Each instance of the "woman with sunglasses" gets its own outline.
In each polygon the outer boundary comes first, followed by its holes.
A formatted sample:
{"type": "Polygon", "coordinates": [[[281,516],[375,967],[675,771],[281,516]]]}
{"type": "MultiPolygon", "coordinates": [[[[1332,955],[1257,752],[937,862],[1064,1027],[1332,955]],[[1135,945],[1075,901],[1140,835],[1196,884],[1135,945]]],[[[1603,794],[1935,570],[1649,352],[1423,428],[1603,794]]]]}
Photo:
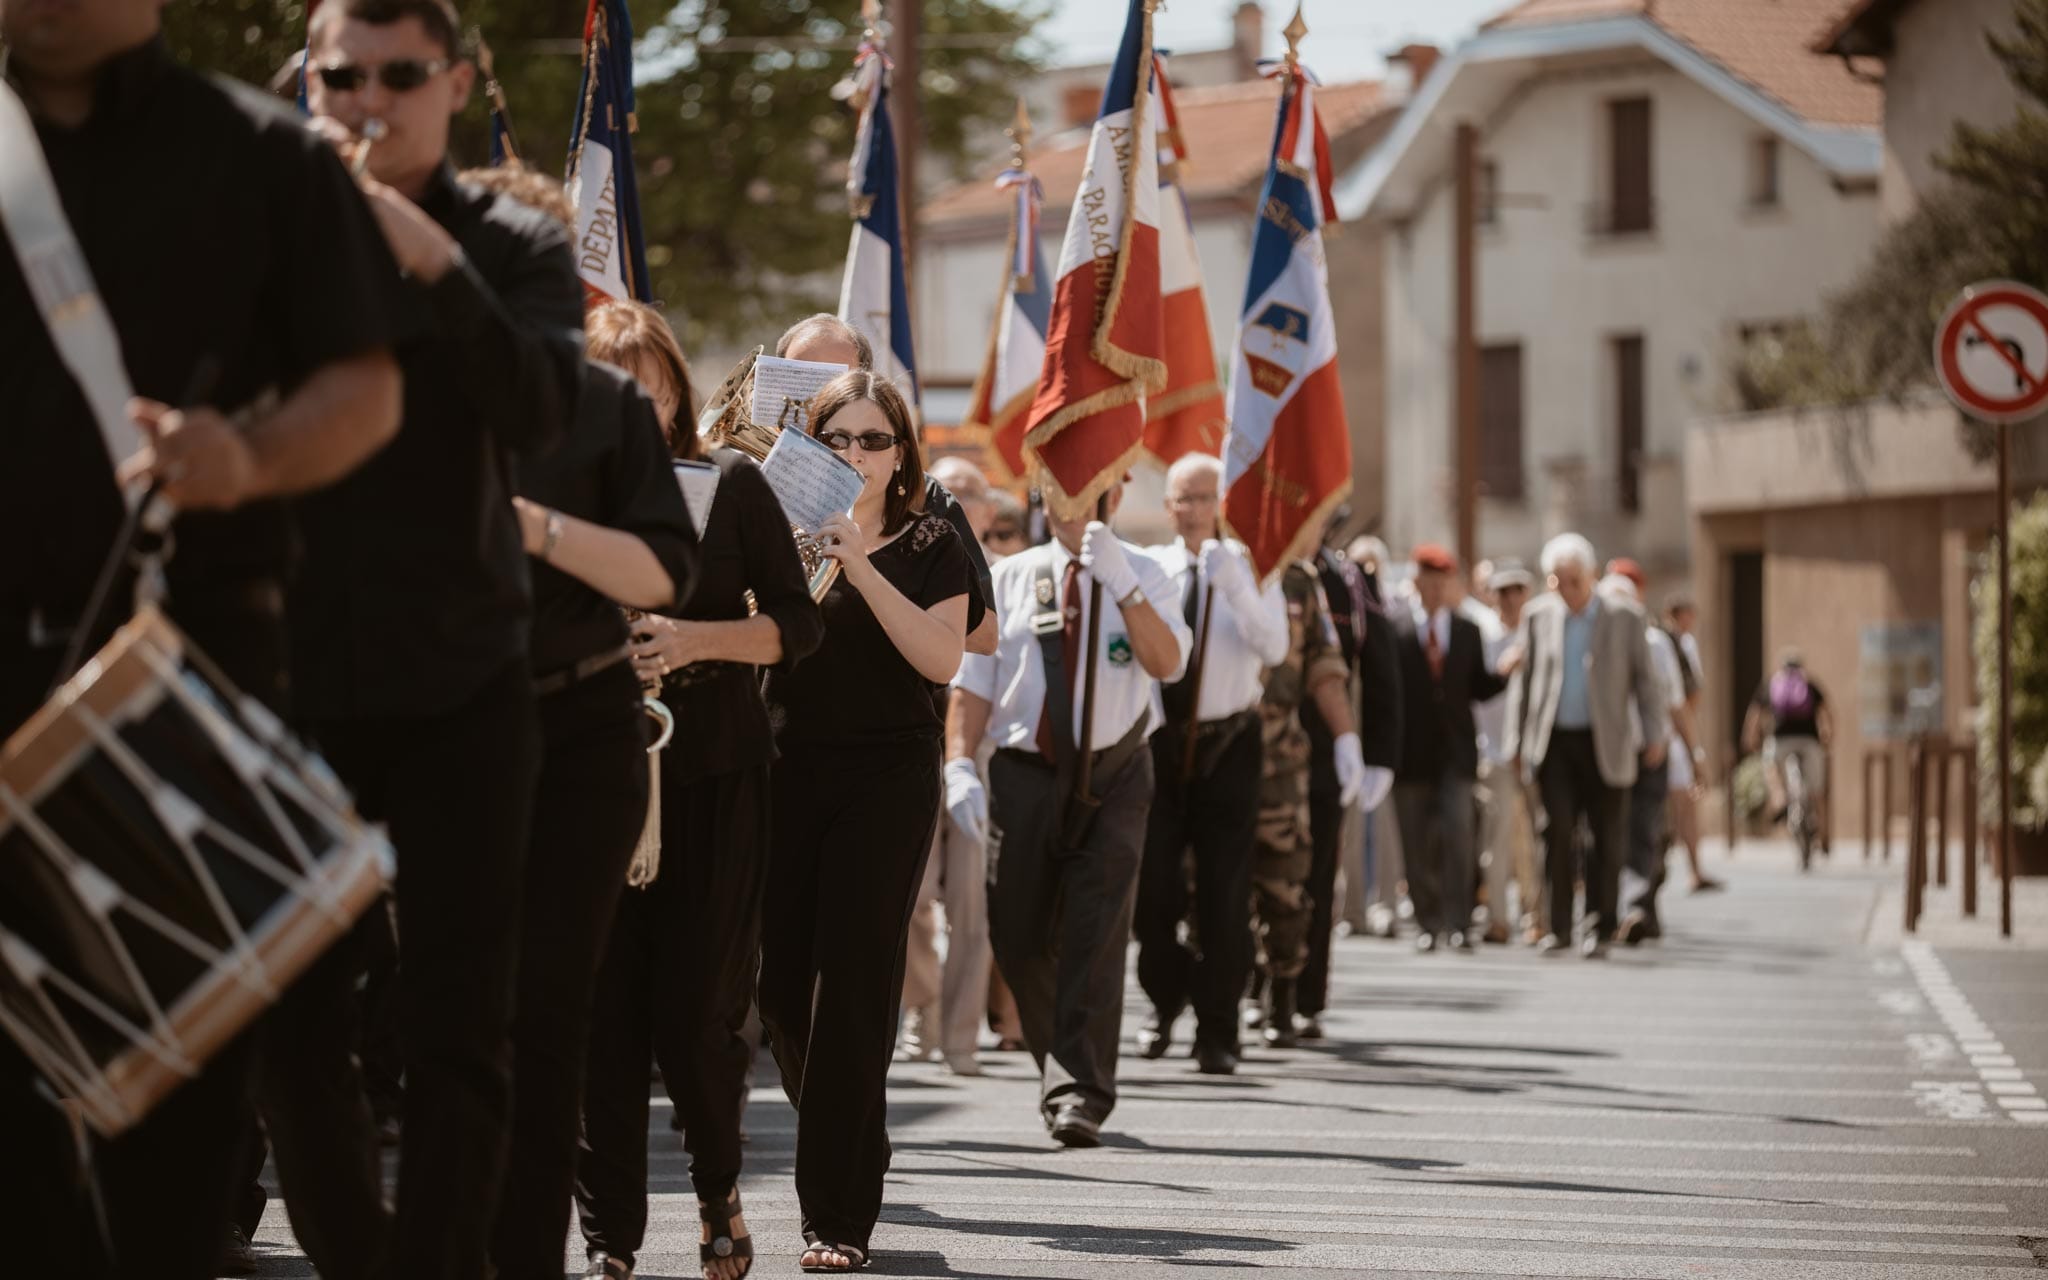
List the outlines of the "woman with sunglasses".
{"type": "Polygon", "coordinates": [[[810,405],[810,431],[860,471],[865,482],[850,514],[832,517],[817,533],[843,570],[824,599],[825,638],[817,653],[796,671],[771,673],[765,690],[781,753],[771,778],[776,817],[769,866],[776,897],[764,917],[759,1004],[787,1095],[798,1111],[795,1165],[808,1271],[848,1271],[865,1266],[890,1155],[883,1111],[911,916],[940,808],[940,724],[932,693],[957,671],[963,650],[972,580],[971,564],[950,523],[923,510],[925,476],[907,405],[894,386],[858,369],[829,382],[810,405]]]}
{"type": "MultiPolygon", "coordinates": [[[[742,1037],[755,975],[769,836],[769,767],[775,750],[757,669],[788,671],[817,647],[824,628],[781,506],[753,462],[732,449],[717,449],[708,460],[717,470],[716,492],[702,521],[698,577],[678,618],[647,616],[634,624],[633,663],[644,683],[663,683],[662,698],[681,729],[660,758],[660,871],[650,886],[622,889],[598,975],[585,1067],[583,1139],[575,1190],[591,1278],[629,1280],[647,1227],[648,1067],[655,1061],[682,1128],[702,1225],[700,1260],[705,1280],[736,1280],[750,1271],[753,1254],[737,1191],[742,1159],[740,1127],[751,1050],[742,1037]]],[[[590,353],[632,372],[654,401],[677,459],[697,457],[688,368],[667,321],[643,303],[617,302],[597,307],[585,319],[590,353]]]]}

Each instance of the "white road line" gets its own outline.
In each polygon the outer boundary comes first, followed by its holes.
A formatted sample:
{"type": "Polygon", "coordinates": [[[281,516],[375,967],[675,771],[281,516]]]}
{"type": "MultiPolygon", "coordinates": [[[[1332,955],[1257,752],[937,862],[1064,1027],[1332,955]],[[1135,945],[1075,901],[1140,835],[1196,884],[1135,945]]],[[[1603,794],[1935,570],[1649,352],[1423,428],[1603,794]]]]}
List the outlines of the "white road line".
{"type": "MultiPolygon", "coordinates": [[[[1650,1150],[1760,1154],[1913,1157],[1975,1160],[1977,1149],[1967,1146],[1809,1142],[1773,1142],[1606,1137],[1574,1133],[1550,1135],[1497,1133],[1474,1129],[1436,1132],[1389,1129],[1349,1129],[1333,1128],[1281,1132],[1268,1127],[1226,1128],[1192,1128],[1141,1126],[1136,1132],[1150,1143],[1243,1140],[1282,1144],[1381,1143],[1460,1145],[1562,1146],[1619,1150],[1650,1150]]],[[[1042,1129],[983,1125],[921,1124],[900,1131],[893,1140],[898,1150],[943,1150],[943,1142],[962,1139],[1045,1142],[1042,1129]]],[[[794,1128],[748,1126],[751,1138],[794,1136],[794,1128]]],[[[1582,1113],[1558,1112],[1560,1120],[1582,1113]]],[[[1893,1120],[1895,1126],[1913,1122],[1893,1120]]],[[[1238,1158],[1221,1152],[1219,1158],[1238,1158]]]]}
{"type": "MultiPolygon", "coordinates": [[[[1931,945],[1915,940],[1901,945],[1901,957],[1938,1016],[1942,1019],[1982,1081],[1980,1088],[2014,1121],[2035,1124],[2048,1122],[2048,1101],[2035,1096],[2033,1091],[1993,1087],[2026,1084],[2013,1056],[2003,1052],[2004,1045],[1981,1020],[1931,945]]],[[[1958,1087],[1944,1086],[1924,1096],[1922,1106],[1960,1120],[1973,1119],[1990,1108],[1972,1104],[1958,1087]]]]}

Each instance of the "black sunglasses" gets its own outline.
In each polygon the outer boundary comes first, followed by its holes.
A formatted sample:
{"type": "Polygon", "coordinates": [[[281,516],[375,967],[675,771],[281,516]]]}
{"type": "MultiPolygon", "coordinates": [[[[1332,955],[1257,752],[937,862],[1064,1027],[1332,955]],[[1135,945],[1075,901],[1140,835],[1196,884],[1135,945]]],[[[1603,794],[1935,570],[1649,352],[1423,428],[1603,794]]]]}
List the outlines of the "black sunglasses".
{"type": "Polygon", "coordinates": [[[827,430],[817,434],[816,438],[834,452],[845,453],[857,442],[863,451],[869,453],[883,452],[893,447],[899,442],[897,436],[889,432],[871,431],[855,436],[843,431],[827,430]]]}
{"type": "Polygon", "coordinates": [[[385,89],[395,92],[407,92],[423,86],[428,80],[452,66],[448,60],[401,59],[369,66],[339,63],[319,66],[317,71],[323,83],[328,89],[338,92],[355,92],[361,90],[373,75],[385,89]]]}

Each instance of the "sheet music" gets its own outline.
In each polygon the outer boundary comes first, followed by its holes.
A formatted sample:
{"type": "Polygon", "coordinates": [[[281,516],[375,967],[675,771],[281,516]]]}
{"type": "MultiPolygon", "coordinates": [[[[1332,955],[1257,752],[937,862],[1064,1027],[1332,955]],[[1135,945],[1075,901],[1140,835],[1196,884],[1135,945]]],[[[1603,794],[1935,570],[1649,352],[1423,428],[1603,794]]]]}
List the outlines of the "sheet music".
{"type": "Polygon", "coordinates": [[[705,462],[677,460],[672,463],[675,476],[681,490],[695,530],[700,540],[704,537],[721,475],[716,465],[705,462]]]}
{"type": "Polygon", "coordinates": [[[763,354],[756,361],[753,394],[749,408],[750,420],[757,425],[804,430],[806,423],[805,410],[819,391],[836,377],[848,371],[848,366],[835,363],[792,360],[763,354]],[[783,419],[786,410],[790,419],[786,423],[783,419]]]}
{"type": "Polygon", "coordinates": [[[816,531],[830,516],[849,512],[865,484],[859,472],[820,441],[803,431],[784,429],[762,465],[762,470],[790,522],[807,531],[816,531]]]}

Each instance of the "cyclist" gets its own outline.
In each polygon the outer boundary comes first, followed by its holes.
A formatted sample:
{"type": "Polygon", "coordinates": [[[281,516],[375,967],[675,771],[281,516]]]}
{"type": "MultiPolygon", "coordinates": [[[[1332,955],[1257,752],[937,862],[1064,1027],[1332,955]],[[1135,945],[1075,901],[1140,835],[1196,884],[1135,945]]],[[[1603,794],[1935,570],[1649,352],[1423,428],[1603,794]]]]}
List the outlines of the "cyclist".
{"type": "Polygon", "coordinates": [[[1832,738],[1832,718],[1823,689],[1807,672],[1800,653],[1788,650],[1781,656],[1779,666],[1759,688],[1746,714],[1743,733],[1744,749],[1755,752],[1761,739],[1774,823],[1784,818],[1789,807],[1784,775],[1786,757],[1796,757],[1802,784],[1804,808],[1819,835],[1819,845],[1825,850],[1829,844],[1825,826],[1826,754],[1832,738]],[[1768,738],[1763,736],[1768,722],[1768,738]]]}

